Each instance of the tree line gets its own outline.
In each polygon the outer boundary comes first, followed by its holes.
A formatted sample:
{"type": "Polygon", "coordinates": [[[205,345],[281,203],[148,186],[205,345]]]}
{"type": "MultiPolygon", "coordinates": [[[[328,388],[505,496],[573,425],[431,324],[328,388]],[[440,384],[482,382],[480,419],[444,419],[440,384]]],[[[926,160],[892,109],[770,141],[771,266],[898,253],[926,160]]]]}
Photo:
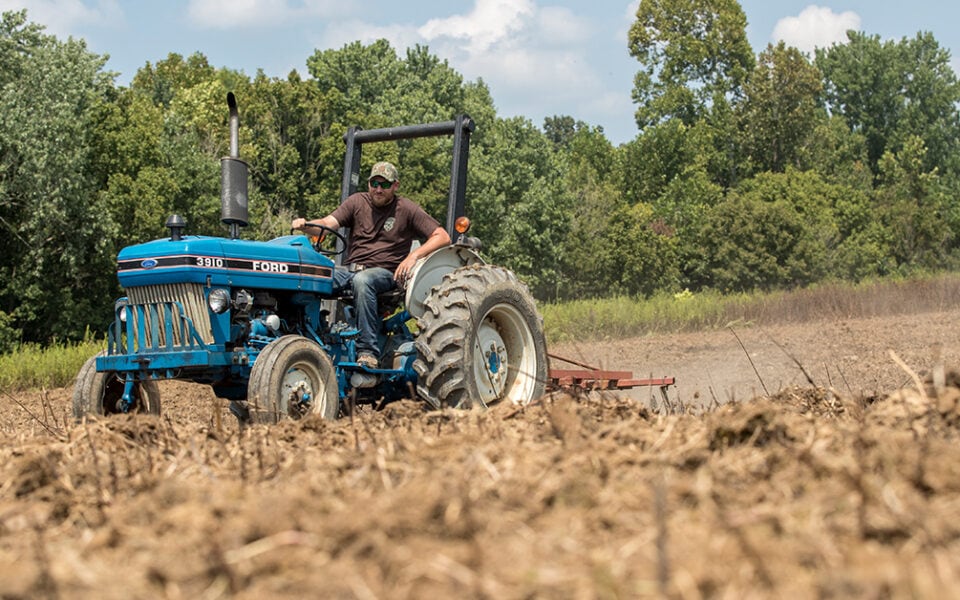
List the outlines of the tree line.
{"type": "MultiPolygon", "coordinates": [[[[639,62],[633,92],[638,130],[635,139],[615,147],[600,128],[564,114],[548,118],[539,126],[524,117],[500,118],[484,80],[469,81],[425,46],[398,52],[386,40],[315,51],[306,61],[308,74],[274,78],[211,66],[202,54],[169,56],[139,69],[128,86],[118,86],[103,57],[89,51],[82,39],[58,40],[20,11],[4,12],[0,31],[0,352],[20,343],[76,339],[104,329],[118,294],[114,262],[121,247],[166,236],[165,217],[177,212],[188,219],[188,234],[225,235],[219,219],[219,158],[229,153],[225,93],[235,92],[241,109],[240,154],[250,165],[250,225],[243,235],[262,240],[288,233],[293,216],[322,217],[338,203],[346,129],[354,124],[366,129],[445,120],[462,113],[474,118],[466,205],[488,260],[514,269],[543,301],[689,290],[746,291],[802,286],[827,279],[852,280],[956,267],[960,251],[958,84],[948,54],[928,32],[897,41],[850,30],[847,41],[808,55],[781,43],[755,54],[746,39],[746,18],[737,0],[641,0],[626,50],[639,62]]],[[[443,221],[450,167],[450,139],[428,138],[381,145],[364,153],[365,163],[388,159],[400,167],[403,192],[443,221]]]]}

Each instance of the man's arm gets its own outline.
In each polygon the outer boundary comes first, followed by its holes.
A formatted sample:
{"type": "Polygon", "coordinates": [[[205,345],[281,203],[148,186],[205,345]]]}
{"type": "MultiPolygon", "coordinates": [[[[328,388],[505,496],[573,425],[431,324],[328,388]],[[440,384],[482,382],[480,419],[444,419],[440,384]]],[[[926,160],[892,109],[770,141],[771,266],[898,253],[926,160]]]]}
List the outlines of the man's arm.
{"type": "Polygon", "coordinates": [[[411,252],[401,263],[394,272],[394,279],[398,282],[404,282],[409,275],[410,271],[419,259],[427,256],[434,251],[445,246],[450,244],[451,239],[447,231],[442,227],[437,227],[425,241],[425,242],[411,252]]]}
{"type": "Polygon", "coordinates": [[[292,221],[291,228],[297,230],[303,230],[306,228],[317,229],[310,226],[325,226],[330,229],[334,230],[338,230],[340,227],[339,221],[331,215],[325,217],[308,221],[302,218],[297,218],[292,221]]]}

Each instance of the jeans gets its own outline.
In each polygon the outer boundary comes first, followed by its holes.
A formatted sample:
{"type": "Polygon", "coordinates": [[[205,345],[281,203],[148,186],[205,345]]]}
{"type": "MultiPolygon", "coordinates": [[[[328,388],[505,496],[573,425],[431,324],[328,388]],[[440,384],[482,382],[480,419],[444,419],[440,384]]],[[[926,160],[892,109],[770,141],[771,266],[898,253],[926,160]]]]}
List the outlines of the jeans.
{"type": "Polygon", "coordinates": [[[392,290],[396,285],[392,272],[386,269],[377,267],[369,268],[356,272],[350,272],[346,267],[336,267],[334,274],[334,291],[338,292],[352,285],[355,311],[357,316],[357,327],[360,333],[356,345],[358,354],[371,354],[379,359],[380,355],[378,336],[382,321],[377,309],[377,295],[392,290]]]}

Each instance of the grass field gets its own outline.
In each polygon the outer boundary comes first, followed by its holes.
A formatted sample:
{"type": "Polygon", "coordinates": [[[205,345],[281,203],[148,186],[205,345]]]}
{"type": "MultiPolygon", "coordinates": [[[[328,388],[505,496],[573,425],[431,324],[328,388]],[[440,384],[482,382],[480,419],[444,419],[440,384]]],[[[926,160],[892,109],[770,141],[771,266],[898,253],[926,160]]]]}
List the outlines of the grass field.
{"type": "MultiPolygon", "coordinates": [[[[960,274],[941,275],[905,280],[871,282],[857,285],[842,283],[825,284],[795,291],[783,292],[725,295],[715,292],[664,294],[647,299],[619,298],[579,301],[540,305],[548,341],[554,343],[638,337],[659,334],[722,328],[732,324],[742,326],[800,322],[828,319],[878,316],[943,309],[955,303],[960,296],[960,274]]],[[[84,362],[106,346],[101,338],[89,334],[84,341],[76,343],[55,343],[45,347],[33,344],[24,344],[16,352],[0,356],[0,390],[8,391],[69,386],[84,362]]]]}

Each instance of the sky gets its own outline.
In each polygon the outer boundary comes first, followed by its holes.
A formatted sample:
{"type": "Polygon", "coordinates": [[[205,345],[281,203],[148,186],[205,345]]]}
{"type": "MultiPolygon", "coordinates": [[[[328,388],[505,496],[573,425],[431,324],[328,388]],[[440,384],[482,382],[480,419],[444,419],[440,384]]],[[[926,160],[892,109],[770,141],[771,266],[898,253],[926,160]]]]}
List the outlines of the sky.
{"type": "MultiPolygon", "coordinates": [[[[405,2],[369,0],[0,0],[0,11],[27,9],[29,20],[44,25],[48,34],[85,39],[89,51],[110,56],[106,69],[117,73],[116,84],[126,86],[139,68],[165,59],[169,53],[205,55],[212,66],[240,70],[252,77],[261,68],[267,76],[283,78],[293,69],[307,78],[306,60],[317,50],[338,49],[355,40],[367,43],[385,37],[402,57],[407,46],[424,45],[470,81],[481,79],[489,86],[499,117],[524,116],[540,127],[547,116],[568,115],[602,129],[614,144],[626,143],[637,135],[631,92],[638,64],[627,51],[627,34],[640,0],[409,0],[405,2]]],[[[848,28],[896,41],[922,31],[931,32],[942,47],[951,52],[953,70],[960,73],[960,3],[926,0],[821,0],[817,2],[786,0],[739,0],[748,20],[747,36],[756,54],[780,39],[807,52],[845,41],[848,28]]]]}

